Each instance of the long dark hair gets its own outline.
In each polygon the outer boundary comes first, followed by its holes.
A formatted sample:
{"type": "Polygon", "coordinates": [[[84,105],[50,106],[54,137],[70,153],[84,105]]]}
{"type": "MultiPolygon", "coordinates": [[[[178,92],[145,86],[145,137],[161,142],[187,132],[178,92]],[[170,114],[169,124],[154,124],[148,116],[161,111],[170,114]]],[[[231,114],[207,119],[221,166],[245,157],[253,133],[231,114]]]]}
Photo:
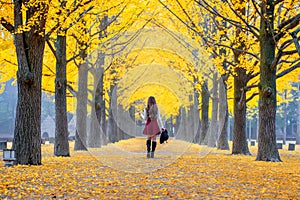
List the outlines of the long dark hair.
{"type": "Polygon", "coordinates": [[[155,97],[151,96],[148,98],[147,108],[146,106],[147,113],[148,112],[151,106],[156,104],[156,102],[155,97]]]}

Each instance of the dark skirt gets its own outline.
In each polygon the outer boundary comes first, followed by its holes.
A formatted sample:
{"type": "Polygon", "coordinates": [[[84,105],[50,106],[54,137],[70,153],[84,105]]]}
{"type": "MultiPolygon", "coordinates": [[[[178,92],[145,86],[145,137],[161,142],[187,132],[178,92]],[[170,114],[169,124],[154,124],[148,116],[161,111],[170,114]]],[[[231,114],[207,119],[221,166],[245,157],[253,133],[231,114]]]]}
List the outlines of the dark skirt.
{"type": "Polygon", "coordinates": [[[149,119],[148,119],[144,128],[143,133],[144,134],[149,136],[153,136],[161,133],[160,130],[157,120],[152,120],[152,121],[149,119]]]}

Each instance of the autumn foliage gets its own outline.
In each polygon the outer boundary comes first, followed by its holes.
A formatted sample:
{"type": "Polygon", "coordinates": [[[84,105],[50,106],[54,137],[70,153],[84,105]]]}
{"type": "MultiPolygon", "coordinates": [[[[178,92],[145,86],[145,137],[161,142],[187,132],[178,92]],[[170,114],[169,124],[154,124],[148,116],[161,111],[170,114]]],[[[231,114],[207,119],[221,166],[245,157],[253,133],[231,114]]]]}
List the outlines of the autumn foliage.
{"type": "Polygon", "coordinates": [[[86,152],[77,152],[71,151],[72,157],[53,157],[53,144],[43,145],[43,166],[28,166],[20,165],[12,167],[0,167],[0,199],[50,199],[54,198],[65,199],[186,199],[297,199],[300,192],[300,169],[298,165],[300,158],[299,146],[296,147],[296,151],[287,151],[286,147],[279,151],[284,162],[279,163],[254,161],[258,147],[249,147],[253,156],[231,155],[229,151],[221,151],[190,143],[172,139],[167,144],[159,145],[155,159],[147,159],[144,152],[145,146],[144,138],[135,138],[108,145],[101,148],[86,152]]]}

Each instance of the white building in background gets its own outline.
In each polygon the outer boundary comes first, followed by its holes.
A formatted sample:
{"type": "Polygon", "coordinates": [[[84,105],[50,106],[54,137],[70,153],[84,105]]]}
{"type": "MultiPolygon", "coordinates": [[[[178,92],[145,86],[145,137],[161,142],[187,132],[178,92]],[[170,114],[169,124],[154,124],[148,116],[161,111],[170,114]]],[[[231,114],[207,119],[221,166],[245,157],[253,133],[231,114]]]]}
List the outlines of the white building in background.
{"type": "MultiPolygon", "coordinates": [[[[43,121],[41,125],[41,133],[43,137],[44,132],[47,132],[50,139],[55,137],[55,119],[48,115],[43,121]]],[[[69,137],[75,136],[76,128],[76,116],[73,116],[69,123],[68,124],[69,137]]]]}
{"type": "Polygon", "coordinates": [[[75,137],[76,129],[76,115],[73,115],[73,116],[69,123],[68,122],[68,127],[69,137],[75,137]]]}
{"type": "Polygon", "coordinates": [[[52,117],[48,115],[43,121],[41,125],[41,131],[42,137],[44,133],[47,132],[49,137],[50,138],[54,138],[55,136],[55,121],[52,117]]]}

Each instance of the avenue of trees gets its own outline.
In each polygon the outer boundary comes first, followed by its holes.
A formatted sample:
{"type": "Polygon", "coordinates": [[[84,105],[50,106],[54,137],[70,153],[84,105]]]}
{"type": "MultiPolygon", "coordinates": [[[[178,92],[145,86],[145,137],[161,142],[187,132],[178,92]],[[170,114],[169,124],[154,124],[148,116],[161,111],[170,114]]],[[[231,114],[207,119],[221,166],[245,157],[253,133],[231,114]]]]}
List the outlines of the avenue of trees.
{"type": "MultiPolygon", "coordinates": [[[[97,1],[84,0],[74,1],[10,1],[2,0],[0,16],[2,29],[1,42],[1,83],[12,78],[16,79],[18,91],[13,144],[18,164],[41,165],[41,97],[42,91],[55,95],[55,132],[54,155],[59,156],[70,156],[68,139],[67,112],[71,112],[76,115],[75,150],[85,150],[134,136],[130,126],[135,126],[139,118],[138,113],[142,110],[149,95],[155,94],[162,107],[162,112],[167,128],[175,130],[176,138],[186,140],[220,149],[229,149],[228,140],[229,128],[232,132],[232,154],[250,155],[247,137],[247,119],[252,111],[257,118],[258,134],[258,150],[256,160],[277,162],[281,160],[276,145],[276,115],[280,115],[285,123],[289,121],[286,112],[295,113],[296,122],[295,135],[298,145],[300,141],[300,89],[299,85],[300,63],[300,3],[296,1],[266,0],[259,1],[231,0],[207,0],[139,1],[135,0],[97,1]],[[229,119],[231,113],[234,125],[230,128],[229,119]],[[125,115],[128,109],[129,116],[125,115]]],[[[283,130],[286,137],[287,124],[283,130]]]]}

